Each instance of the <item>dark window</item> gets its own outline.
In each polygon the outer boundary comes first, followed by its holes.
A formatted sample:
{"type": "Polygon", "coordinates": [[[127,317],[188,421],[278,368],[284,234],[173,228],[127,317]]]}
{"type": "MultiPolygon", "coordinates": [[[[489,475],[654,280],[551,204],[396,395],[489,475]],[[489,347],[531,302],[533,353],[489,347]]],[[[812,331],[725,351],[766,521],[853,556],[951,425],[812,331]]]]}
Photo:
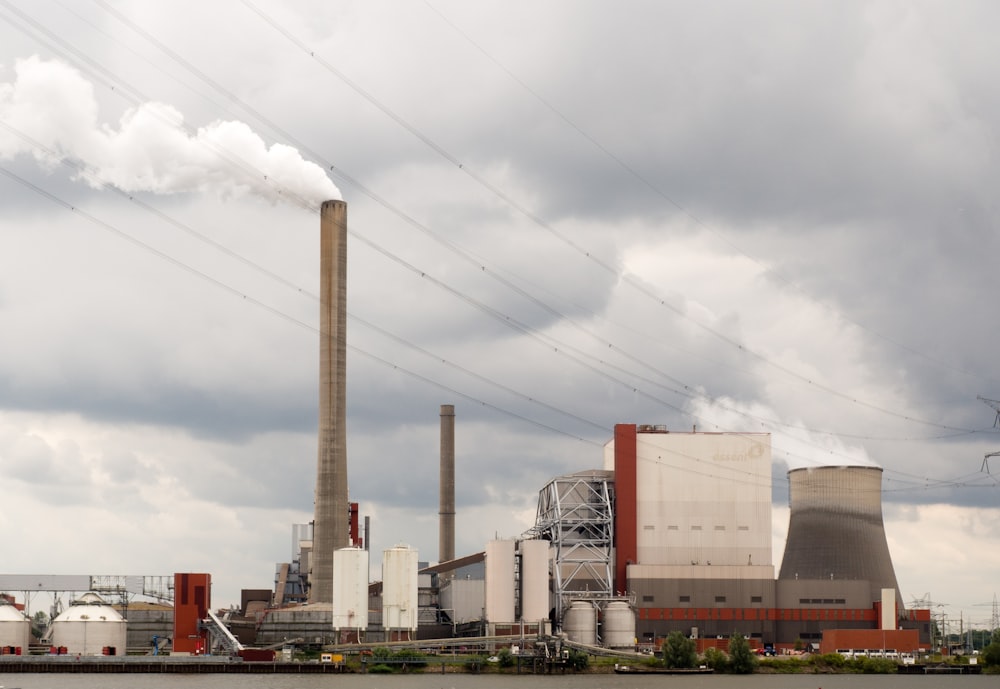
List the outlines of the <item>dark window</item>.
{"type": "Polygon", "coordinates": [[[760,596],[752,596],[751,599],[751,603],[762,603],[762,597],[760,596]]]}
{"type": "Polygon", "coordinates": [[[650,595],[644,595],[642,599],[644,603],[647,603],[654,602],[654,596],[650,595]]]}
{"type": "Polygon", "coordinates": [[[715,598],[715,602],[718,603],[725,603],[726,601],[726,597],[724,596],[716,596],[715,598]]]}
{"type": "Polygon", "coordinates": [[[679,596],[679,602],[683,603],[687,603],[690,602],[690,596],[686,595],[683,595],[679,596]]]}

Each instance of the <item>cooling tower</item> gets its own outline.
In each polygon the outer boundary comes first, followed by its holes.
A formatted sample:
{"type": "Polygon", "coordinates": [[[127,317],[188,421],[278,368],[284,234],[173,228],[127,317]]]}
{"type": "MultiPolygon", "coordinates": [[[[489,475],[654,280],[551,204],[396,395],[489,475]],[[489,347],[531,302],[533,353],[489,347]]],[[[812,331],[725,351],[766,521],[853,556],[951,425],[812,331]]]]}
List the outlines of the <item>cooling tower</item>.
{"type": "Polygon", "coordinates": [[[455,415],[453,405],[440,405],[440,480],[439,535],[439,561],[446,562],[453,560],[455,556],[455,451],[454,441],[455,415]]]}
{"type": "Polygon", "coordinates": [[[881,503],[882,468],[870,466],[828,466],[822,467],[795,469],[788,472],[790,497],[790,517],[788,535],[778,580],[861,580],[870,582],[873,601],[880,600],[882,588],[892,588],[900,596],[884,530],[881,503]]]}
{"type": "Polygon", "coordinates": [[[317,477],[315,493],[312,575],[309,602],[314,603],[331,603],[333,595],[333,554],[335,550],[349,546],[349,514],[346,449],[346,292],[347,246],[346,203],[338,200],[324,201],[321,210],[321,255],[320,380],[317,477]]]}

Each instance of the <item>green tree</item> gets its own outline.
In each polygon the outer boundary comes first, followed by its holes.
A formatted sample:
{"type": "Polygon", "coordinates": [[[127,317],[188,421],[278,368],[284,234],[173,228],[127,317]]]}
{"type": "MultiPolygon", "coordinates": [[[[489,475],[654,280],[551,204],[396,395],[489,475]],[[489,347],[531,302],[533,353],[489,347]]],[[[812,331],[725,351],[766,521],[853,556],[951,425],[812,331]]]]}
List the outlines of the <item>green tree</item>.
{"type": "Polygon", "coordinates": [[[736,634],[731,637],[728,648],[729,659],[729,663],[731,671],[737,674],[749,674],[753,672],[757,664],[757,660],[746,638],[739,634],[736,634]]]}
{"type": "Polygon", "coordinates": [[[34,637],[40,640],[48,627],[50,620],[47,614],[43,611],[40,610],[35,612],[31,620],[31,632],[34,637]]]}
{"type": "Polygon", "coordinates": [[[990,644],[982,651],[982,660],[986,666],[995,667],[1000,667],[1000,629],[993,631],[990,644]]]}
{"type": "Polygon", "coordinates": [[[687,638],[681,631],[674,631],[669,634],[663,645],[664,662],[667,668],[694,668],[697,660],[696,645],[693,639],[687,638]]]}

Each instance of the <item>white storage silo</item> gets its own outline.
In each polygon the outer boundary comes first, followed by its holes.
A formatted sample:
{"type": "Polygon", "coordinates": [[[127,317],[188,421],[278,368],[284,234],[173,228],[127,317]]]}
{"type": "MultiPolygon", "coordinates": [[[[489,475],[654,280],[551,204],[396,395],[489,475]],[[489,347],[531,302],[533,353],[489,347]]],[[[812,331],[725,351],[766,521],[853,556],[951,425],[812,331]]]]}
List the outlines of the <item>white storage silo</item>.
{"type": "Polygon", "coordinates": [[[565,610],[562,622],[562,629],[570,641],[587,645],[597,646],[596,609],[591,602],[584,600],[571,601],[569,608],[565,610]]]}
{"type": "Polygon", "coordinates": [[[91,655],[126,655],[126,623],[122,616],[94,592],[88,592],[75,601],[62,613],[53,620],[51,628],[52,646],[65,647],[68,654],[91,655]]]}
{"type": "Polygon", "coordinates": [[[515,609],[515,542],[511,540],[493,540],[486,544],[486,578],[485,583],[486,605],[485,616],[489,623],[499,624],[516,622],[515,609]]]}
{"type": "Polygon", "coordinates": [[[525,540],[520,542],[521,554],[521,565],[520,569],[521,585],[521,620],[530,623],[535,623],[548,618],[549,610],[549,552],[550,542],[546,540],[525,540]]]}
{"type": "Polygon", "coordinates": [[[0,646],[18,649],[15,653],[27,654],[30,641],[30,621],[18,608],[0,600],[0,646]]]}
{"type": "Polygon", "coordinates": [[[333,563],[332,625],[335,630],[348,629],[363,631],[368,627],[368,595],[369,555],[368,551],[360,548],[344,548],[334,551],[333,563]]]}
{"type": "Polygon", "coordinates": [[[384,550],[382,568],[383,584],[382,604],[383,608],[382,619],[383,626],[387,631],[398,630],[416,631],[418,624],[418,552],[403,544],[384,550]]]}
{"type": "Polygon", "coordinates": [[[602,646],[613,649],[631,649],[635,647],[636,641],[636,624],[634,611],[627,601],[622,600],[609,602],[604,610],[602,630],[602,646]]]}

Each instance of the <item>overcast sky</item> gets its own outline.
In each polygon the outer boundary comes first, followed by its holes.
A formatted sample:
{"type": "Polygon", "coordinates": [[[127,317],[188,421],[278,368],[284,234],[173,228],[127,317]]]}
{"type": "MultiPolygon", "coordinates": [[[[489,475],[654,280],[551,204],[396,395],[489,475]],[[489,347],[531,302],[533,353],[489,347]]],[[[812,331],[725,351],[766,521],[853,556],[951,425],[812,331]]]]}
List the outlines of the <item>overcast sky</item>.
{"type": "Polygon", "coordinates": [[[1000,567],[1000,456],[983,472],[984,455],[1000,450],[995,410],[976,397],[1000,399],[996,265],[1000,256],[1000,91],[993,28],[1000,24],[1000,6],[992,2],[407,2],[0,0],[0,466],[5,573],[169,575],[177,571],[211,571],[216,607],[239,602],[239,589],[273,587],[274,563],[291,558],[291,524],[310,521],[315,478],[318,381],[318,202],[341,195],[349,212],[348,437],[350,496],[371,519],[373,552],[404,542],[437,560],[439,405],[456,405],[457,554],[476,552],[492,537],[515,537],[533,524],[538,489],[556,475],[598,467],[615,423],[663,423],[673,430],[771,431],[774,457],[774,565],[779,567],[788,520],[786,471],[799,466],[869,462],[882,466],[886,531],[904,601],[928,598],[953,619],[988,625],[1000,567]]]}

